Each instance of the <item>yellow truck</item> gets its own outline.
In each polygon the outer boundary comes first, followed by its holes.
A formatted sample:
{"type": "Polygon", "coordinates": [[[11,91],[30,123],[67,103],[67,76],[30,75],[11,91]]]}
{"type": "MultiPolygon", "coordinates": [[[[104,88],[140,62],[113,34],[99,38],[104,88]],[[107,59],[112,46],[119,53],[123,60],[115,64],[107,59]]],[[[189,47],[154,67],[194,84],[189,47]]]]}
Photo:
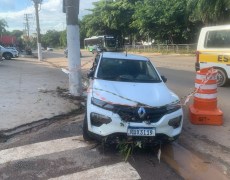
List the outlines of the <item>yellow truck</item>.
{"type": "Polygon", "coordinates": [[[205,27],[201,29],[200,35],[198,41],[196,56],[196,70],[197,70],[208,67],[213,67],[218,70],[217,78],[218,84],[218,86],[225,86],[228,82],[230,78],[230,25],[223,25],[221,26],[217,26],[205,27]]]}

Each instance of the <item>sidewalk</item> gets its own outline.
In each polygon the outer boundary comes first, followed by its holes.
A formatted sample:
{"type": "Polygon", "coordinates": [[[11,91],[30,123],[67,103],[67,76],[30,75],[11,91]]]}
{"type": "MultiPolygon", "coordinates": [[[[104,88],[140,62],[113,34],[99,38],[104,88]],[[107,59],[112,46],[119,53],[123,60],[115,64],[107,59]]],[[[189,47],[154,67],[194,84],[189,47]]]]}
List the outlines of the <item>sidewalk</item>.
{"type": "Polygon", "coordinates": [[[18,126],[30,123],[39,120],[51,118],[55,116],[69,113],[74,110],[78,109],[78,105],[66,98],[58,96],[57,88],[66,89],[68,90],[68,75],[61,71],[61,68],[56,68],[58,65],[57,63],[55,68],[52,62],[63,64],[60,67],[66,67],[67,63],[66,58],[59,58],[47,60],[43,62],[39,62],[37,59],[27,58],[19,58],[9,61],[3,61],[0,65],[0,92],[1,96],[0,101],[0,131],[14,128],[18,126]]]}

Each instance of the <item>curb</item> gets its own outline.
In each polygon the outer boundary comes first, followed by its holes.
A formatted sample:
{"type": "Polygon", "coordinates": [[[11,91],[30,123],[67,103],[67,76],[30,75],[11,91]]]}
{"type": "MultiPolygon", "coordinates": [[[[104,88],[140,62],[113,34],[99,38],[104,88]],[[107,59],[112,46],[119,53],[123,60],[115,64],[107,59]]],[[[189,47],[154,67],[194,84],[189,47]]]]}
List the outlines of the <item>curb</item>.
{"type": "Polygon", "coordinates": [[[58,115],[54,116],[55,117],[41,119],[30,123],[24,124],[14,128],[0,131],[0,142],[5,142],[11,138],[22,133],[30,132],[31,131],[35,129],[37,130],[50,125],[56,122],[60,121],[64,118],[70,118],[74,116],[79,115],[83,113],[84,113],[84,109],[85,108],[81,107],[80,108],[65,114],[58,115]]]}

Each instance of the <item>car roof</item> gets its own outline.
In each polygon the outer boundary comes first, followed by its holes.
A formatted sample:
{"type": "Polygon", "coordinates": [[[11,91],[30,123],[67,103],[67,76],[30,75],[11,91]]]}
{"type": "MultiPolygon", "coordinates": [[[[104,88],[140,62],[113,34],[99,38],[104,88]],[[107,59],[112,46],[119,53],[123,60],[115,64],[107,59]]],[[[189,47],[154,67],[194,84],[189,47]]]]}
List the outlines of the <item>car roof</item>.
{"type": "Polygon", "coordinates": [[[218,26],[214,26],[204,27],[201,29],[208,30],[229,30],[230,29],[230,25],[220,25],[218,26]]]}
{"type": "Polygon", "coordinates": [[[149,61],[149,59],[143,56],[136,55],[130,54],[127,53],[127,56],[126,53],[111,52],[103,52],[102,55],[103,58],[119,59],[135,60],[149,61]]]}

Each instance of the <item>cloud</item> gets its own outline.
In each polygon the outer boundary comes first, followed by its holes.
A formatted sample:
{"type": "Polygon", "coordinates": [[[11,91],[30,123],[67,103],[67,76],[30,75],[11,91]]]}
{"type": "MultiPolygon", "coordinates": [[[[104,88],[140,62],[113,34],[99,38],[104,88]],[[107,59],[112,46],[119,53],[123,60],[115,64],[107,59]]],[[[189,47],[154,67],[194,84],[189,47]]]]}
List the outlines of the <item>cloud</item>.
{"type": "Polygon", "coordinates": [[[3,19],[5,19],[8,25],[7,31],[8,30],[10,31],[15,29],[22,30],[24,28],[23,23],[24,19],[24,15],[26,14],[30,14],[34,13],[34,8],[32,7],[28,7],[23,10],[17,11],[12,11],[4,12],[0,13],[0,17],[3,19]]]}
{"type": "MultiPolygon", "coordinates": [[[[66,16],[67,15],[62,12],[62,6],[63,0],[44,0],[41,6],[39,13],[40,25],[41,33],[45,33],[48,30],[64,30],[66,27],[66,16]]],[[[1,0],[1,3],[11,8],[11,11],[6,12],[2,12],[0,13],[0,17],[6,20],[8,25],[8,26],[7,30],[11,31],[15,29],[21,30],[25,29],[25,14],[29,14],[29,19],[30,29],[31,33],[36,32],[36,28],[35,13],[34,6],[32,2],[26,7],[22,10],[20,10],[16,11],[14,7],[15,5],[15,0],[1,0]]],[[[95,2],[99,0],[80,0],[80,4],[79,17],[80,18],[90,12],[85,9],[89,9],[93,7],[92,2],[95,2]]],[[[20,0],[16,2],[20,3],[20,0]]]]}

